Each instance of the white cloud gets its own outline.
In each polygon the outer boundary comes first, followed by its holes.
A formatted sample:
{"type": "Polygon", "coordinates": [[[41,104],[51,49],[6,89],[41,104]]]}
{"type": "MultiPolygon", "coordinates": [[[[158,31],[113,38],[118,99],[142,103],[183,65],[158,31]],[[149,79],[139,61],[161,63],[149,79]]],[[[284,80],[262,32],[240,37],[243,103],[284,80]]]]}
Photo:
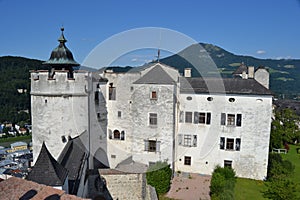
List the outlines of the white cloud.
{"type": "Polygon", "coordinates": [[[258,50],[257,49],[256,54],[265,54],[267,52],[264,50],[258,50]]]}

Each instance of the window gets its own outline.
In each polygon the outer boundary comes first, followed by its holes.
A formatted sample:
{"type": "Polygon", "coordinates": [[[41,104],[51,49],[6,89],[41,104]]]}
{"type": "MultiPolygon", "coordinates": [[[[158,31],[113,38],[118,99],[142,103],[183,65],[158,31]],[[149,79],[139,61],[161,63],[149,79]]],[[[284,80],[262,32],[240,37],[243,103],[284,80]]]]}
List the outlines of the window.
{"type": "Polygon", "coordinates": [[[229,102],[235,102],[235,98],[229,98],[229,102]]]}
{"type": "Polygon", "coordinates": [[[183,145],[186,146],[191,146],[191,144],[192,136],[190,135],[184,135],[184,141],[183,145]]]}
{"type": "Polygon", "coordinates": [[[235,115],[233,114],[228,114],[227,117],[227,125],[231,125],[234,126],[235,124],[235,115]]]}
{"type": "Polygon", "coordinates": [[[241,138],[230,138],[220,137],[220,149],[223,150],[231,150],[240,151],[241,145],[241,138]],[[225,142],[226,139],[226,144],[225,142]]]}
{"type": "Polygon", "coordinates": [[[118,111],[118,118],[121,118],[121,111],[118,111]]]}
{"type": "Polygon", "coordinates": [[[226,143],[226,149],[229,150],[234,150],[234,139],[230,138],[227,138],[226,143]]]}
{"type": "Polygon", "coordinates": [[[227,167],[232,168],[232,161],[228,160],[224,160],[224,167],[227,167]]]}
{"type": "Polygon", "coordinates": [[[242,124],[242,114],[227,114],[227,117],[225,113],[221,113],[221,125],[234,126],[238,126],[239,128],[242,124]]]}
{"type": "Polygon", "coordinates": [[[149,125],[153,125],[151,126],[157,125],[157,113],[149,113],[149,125]]]}
{"type": "Polygon", "coordinates": [[[204,124],[210,124],[211,118],[211,113],[199,112],[194,112],[194,123],[197,124],[197,123],[204,124]]]}
{"type": "Polygon", "coordinates": [[[213,99],[213,97],[207,97],[207,101],[212,101],[213,99]]]}
{"type": "Polygon", "coordinates": [[[144,140],[145,146],[145,151],[152,152],[159,152],[160,150],[160,141],[154,140],[144,140]]]}
{"type": "Polygon", "coordinates": [[[192,123],[192,112],[185,112],[185,122],[188,123],[192,123]]]}
{"type": "Polygon", "coordinates": [[[112,83],[111,85],[109,88],[109,100],[116,100],[116,88],[114,87],[112,87],[112,83]]]}
{"type": "Polygon", "coordinates": [[[120,139],[120,132],[118,130],[114,130],[113,134],[113,138],[116,139],[120,139]]]}
{"type": "Polygon", "coordinates": [[[178,137],[178,144],[182,146],[189,147],[196,147],[197,145],[197,135],[192,135],[186,134],[182,135],[184,134],[179,134],[178,137]]]}
{"type": "Polygon", "coordinates": [[[157,92],[156,91],[152,91],[151,94],[151,98],[152,100],[156,100],[157,98],[157,92]]]}
{"type": "Polygon", "coordinates": [[[189,156],[185,156],[184,159],[184,165],[191,165],[191,157],[189,156]]]}
{"type": "Polygon", "coordinates": [[[125,131],[121,131],[121,132],[118,130],[117,129],[112,132],[109,128],[108,132],[109,132],[108,136],[109,134],[109,139],[121,140],[125,140],[125,131]]]}

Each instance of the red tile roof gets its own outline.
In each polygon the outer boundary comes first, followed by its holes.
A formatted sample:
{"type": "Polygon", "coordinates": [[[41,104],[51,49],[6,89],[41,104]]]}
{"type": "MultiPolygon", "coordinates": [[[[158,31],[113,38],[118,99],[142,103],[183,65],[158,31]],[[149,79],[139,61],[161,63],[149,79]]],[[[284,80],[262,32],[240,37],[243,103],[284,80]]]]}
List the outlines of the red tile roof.
{"type": "Polygon", "coordinates": [[[84,199],[73,195],[66,194],[63,190],[56,189],[52,187],[40,184],[30,181],[27,180],[14,177],[12,177],[8,179],[1,182],[0,183],[0,194],[1,200],[8,200],[24,198],[24,200],[27,196],[27,199],[37,200],[44,199],[50,196],[58,196],[63,200],[72,199],[76,200],[80,200],[84,199]]]}

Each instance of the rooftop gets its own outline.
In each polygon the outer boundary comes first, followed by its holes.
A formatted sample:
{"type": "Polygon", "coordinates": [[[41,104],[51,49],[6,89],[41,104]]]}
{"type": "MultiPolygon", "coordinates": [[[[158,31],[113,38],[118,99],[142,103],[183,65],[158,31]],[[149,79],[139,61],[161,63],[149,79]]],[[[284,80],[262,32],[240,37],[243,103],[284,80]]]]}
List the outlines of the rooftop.
{"type": "Polygon", "coordinates": [[[0,195],[1,199],[18,199],[25,200],[30,199],[34,200],[43,199],[48,199],[75,200],[79,200],[84,198],[77,197],[73,195],[66,194],[63,190],[56,189],[52,187],[40,184],[30,181],[19,178],[13,177],[12,177],[8,179],[0,182],[0,195]]]}

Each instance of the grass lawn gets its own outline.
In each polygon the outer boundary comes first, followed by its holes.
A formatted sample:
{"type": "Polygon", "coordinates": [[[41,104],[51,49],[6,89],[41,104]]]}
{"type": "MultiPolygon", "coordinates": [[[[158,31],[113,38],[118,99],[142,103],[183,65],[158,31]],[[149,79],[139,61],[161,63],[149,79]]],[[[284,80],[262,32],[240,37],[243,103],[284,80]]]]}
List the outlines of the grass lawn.
{"type": "Polygon", "coordinates": [[[263,196],[262,191],[266,190],[266,187],[263,181],[247,179],[243,178],[237,178],[237,181],[235,187],[235,199],[238,200],[253,200],[251,199],[258,200],[265,199],[263,196]]]}
{"type": "Polygon", "coordinates": [[[0,141],[0,146],[9,147],[10,147],[10,144],[18,141],[22,141],[27,143],[31,142],[31,137],[32,139],[31,135],[27,136],[23,136],[15,137],[1,138],[0,141]]]}

